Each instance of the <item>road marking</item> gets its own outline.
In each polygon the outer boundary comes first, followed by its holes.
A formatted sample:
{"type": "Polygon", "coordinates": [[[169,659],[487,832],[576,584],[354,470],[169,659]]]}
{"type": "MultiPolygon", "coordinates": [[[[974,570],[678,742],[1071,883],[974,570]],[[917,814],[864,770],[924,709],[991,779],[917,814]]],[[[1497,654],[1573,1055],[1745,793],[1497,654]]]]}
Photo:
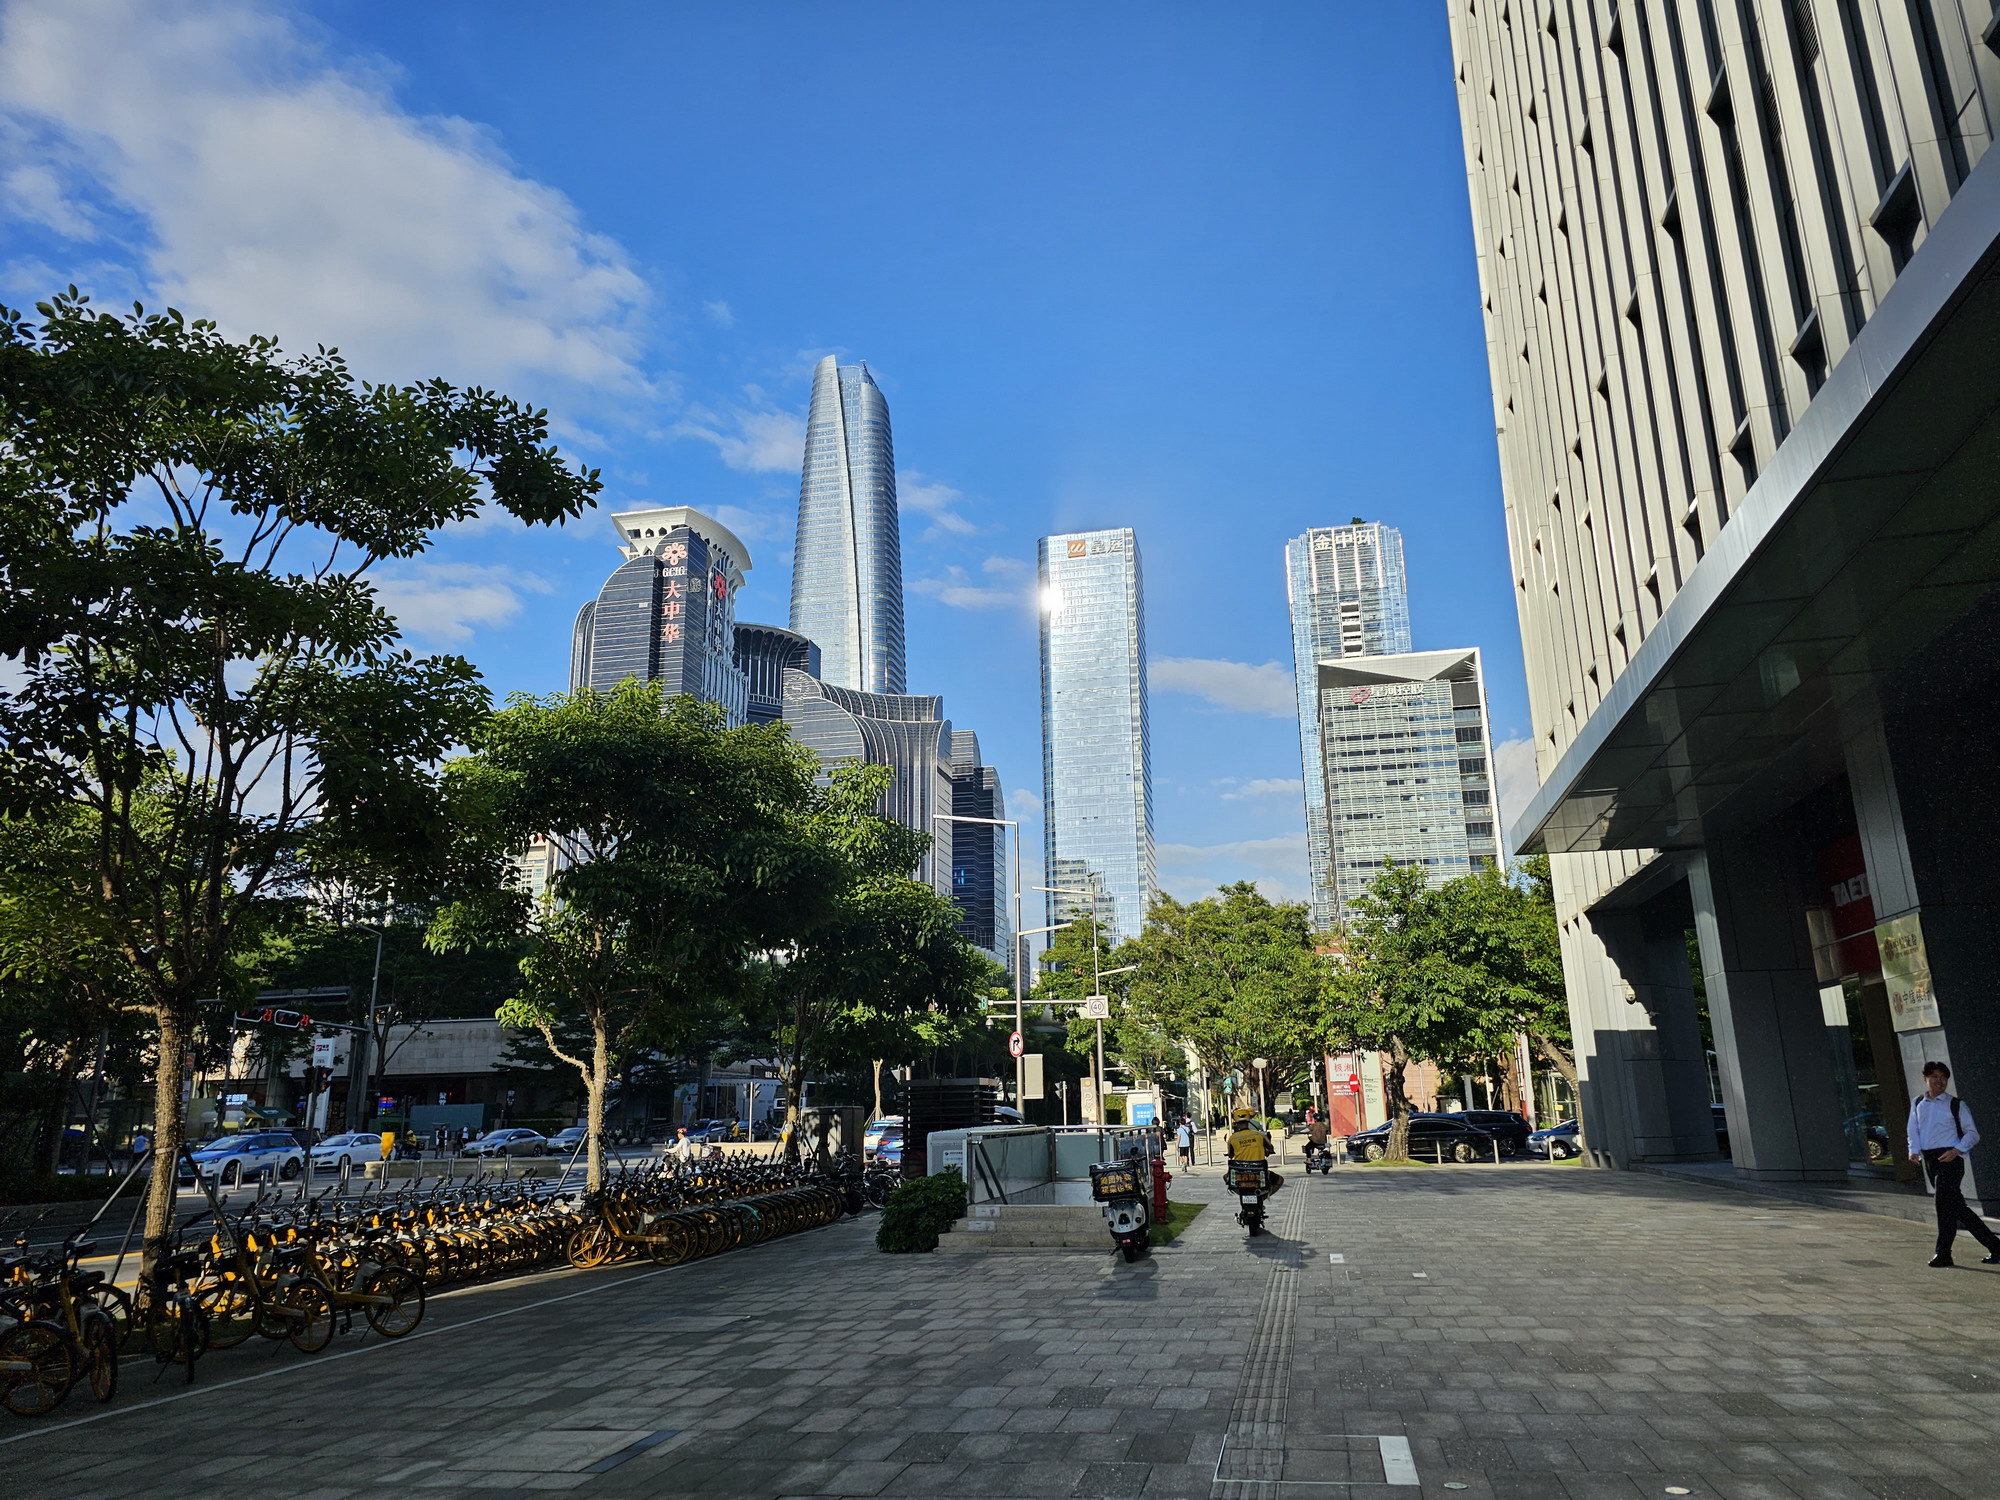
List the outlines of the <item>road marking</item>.
{"type": "Polygon", "coordinates": [[[1338,1264],[1344,1264],[1346,1259],[1345,1254],[1335,1253],[1329,1253],[1328,1258],[1331,1263],[1338,1264]]]}
{"type": "Polygon", "coordinates": [[[1418,1272],[1416,1273],[1411,1273],[1413,1279],[1428,1279],[1428,1273],[1418,1272]]]}
{"type": "Polygon", "coordinates": [[[1408,1437],[1383,1435],[1378,1440],[1386,1484],[1398,1486],[1419,1486],[1420,1482],[1408,1437]]]}

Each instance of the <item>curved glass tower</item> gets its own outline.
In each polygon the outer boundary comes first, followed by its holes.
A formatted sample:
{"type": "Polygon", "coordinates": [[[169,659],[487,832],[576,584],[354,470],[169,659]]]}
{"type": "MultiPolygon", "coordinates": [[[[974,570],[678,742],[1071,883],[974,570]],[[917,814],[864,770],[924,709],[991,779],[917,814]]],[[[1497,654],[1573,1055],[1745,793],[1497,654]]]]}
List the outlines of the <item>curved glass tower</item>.
{"type": "Polygon", "coordinates": [[[842,367],[829,355],[815,370],[805,449],[794,564],[790,627],[820,647],[823,680],[840,688],[901,695],[906,688],[903,592],[893,447],[887,403],[864,365],[842,367]]]}

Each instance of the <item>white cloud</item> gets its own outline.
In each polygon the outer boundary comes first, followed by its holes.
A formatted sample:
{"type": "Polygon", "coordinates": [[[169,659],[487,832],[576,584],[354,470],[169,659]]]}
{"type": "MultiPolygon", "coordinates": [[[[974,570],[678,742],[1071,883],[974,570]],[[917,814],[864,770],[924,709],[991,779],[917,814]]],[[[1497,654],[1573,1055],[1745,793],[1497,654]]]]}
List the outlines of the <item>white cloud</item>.
{"type": "Polygon", "coordinates": [[[949,607],[968,610],[988,610],[1028,604],[1030,593],[1020,587],[989,587],[978,584],[964,568],[955,565],[945,568],[944,576],[918,579],[909,584],[910,591],[936,598],[949,607]]]}
{"type": "Polygon", "coordinates": [[[980,527],[954,508],[965,498],[962,492],[944,483],[928,479],[915,471],[900,471],[897,476],[899,510],[926,515],[931,523],[925,534],[930,538],[941,534],[968,535],[976,534],[980,527]]]}
{"type": "Polygon", "coordinates": [[[164,300],[237,333],[273,333],[294,351],[336,345],[370,378],[403,380],[434,375],[508,388],[526,376],[596,392],[642,393],[639,319],[650,292],[617,243],[588,231],[565,195],[518,174],[486,132],[459,117],[415,117],[395,103],[382,67],[331,61],[285,12],[253,0],[15,0],[0,12],[0,97],[14,122],[4,149],[9,183],[25,183],[38,216],[64,233],[88,233],[96,211],[112,210],[137,227],[136,258],[150,301],[164,300]]]}
{"type": "Polygon", "coordinates": [[[746,541],[783,538],[790,529],[789,522],[785,516],[729,504],[718,504],[708,508],[720,522],[746,541]]]}
{"type": "Polygon", "coordinates": [[[728,468],[749,472],[800,471],[804,455],[805,419],[795,412],[759,408],[741,409],[719,414],[699,409],[674,426],[675,435],[693,437],[713,445],[728,468]]]}
{"type": "Polygon", "coordinates": [[[373,579],[378,600],[411,636],[434,643],[456,644],[471,640],[475,627],[505,625],[520,612],[520,592],[548,593],[551,586],[544,580],[506,568],[457,563],[432,562],[401,565],[396,571],[373,579]]]}
{"type": "Polygon", "coordinates": [[[1023,559],[1005,555],[994,555],[986,558],[981,565],[982,571],[1002,577],[1025,577],[1031,570],[1030,565],[1023,559]]]}
{"type": "Polygon", "coordinates": [[[1244,800],[1262,797],[1286,797],[1303,795],[1303,779],[1260,778],[1249,781],[1222,795],[1223,800],[1244,800]]]}
{"type": "Polygon", "coordinates": [[[57,172],[47,164],[28,163],[13,167],[0,176],[0,200],[5,200],[19,217],[41,225],[70,240],[86,242],[98,233],[95,218],[87,208],[69,197],[57,172]]]}
{"type": "Polygon", "coordinates": [[[1295,716],[1296,695],[1292,671],[1275,661],[1254,665],[1225,660],[1186,658],[1156,658],[1150,663],[1149,682],[1152,689],[1188,693],[1228,710],[1284,718],[1295,716]]]}
{"type": "Polygon", "coordinates": [[[1008,805],[1014,809],[1015,818],[1038,818],[1043,810],[1043,801],[1039,794],[1027,788],[1016,788],[1008,794],[1008,805]]]}
{"type": "Polygon", "coordinates": [[[1493,781],[1503,822],[1503,833],[1525,811],[1539,787],[1534,744],[1531,739],[1518,738],[1499,742],[1493,749],[1493,781]]]}
{"type": "Polygon", "coordinates": [[[1239,880],[1253,880],[1268,899],[1296,902],[1307,898],[1309,884],[1305,834],[1300,832],[1267,838],[1235,841],[1212,845],[1158,844],[1156,851],[1160,884],[1170,894],[1185,902],[1211,895],[1221,885],[1239,880]]]}
{"type": "Polygon", "coordinates": [[[711,321],[718,326],[726,329],[734,326],[735,321],[733,311],[726,301],[714,300],[703,302],[703,309],[711,321]]]}

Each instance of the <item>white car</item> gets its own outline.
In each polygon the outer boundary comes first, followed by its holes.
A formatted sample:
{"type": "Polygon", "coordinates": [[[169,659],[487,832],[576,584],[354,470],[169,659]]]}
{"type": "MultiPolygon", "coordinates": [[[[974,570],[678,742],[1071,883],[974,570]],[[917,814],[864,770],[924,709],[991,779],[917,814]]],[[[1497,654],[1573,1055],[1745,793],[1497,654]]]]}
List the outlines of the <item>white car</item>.
{"type": "Polygon", "coordinates": [[[352,1132],[326,1137],[311,1149],[311,1163],[314,1170],[329,1168],[347,1171],[351,1166],[383,1159],[382,1138],[379,1134],[352,1132]]]}

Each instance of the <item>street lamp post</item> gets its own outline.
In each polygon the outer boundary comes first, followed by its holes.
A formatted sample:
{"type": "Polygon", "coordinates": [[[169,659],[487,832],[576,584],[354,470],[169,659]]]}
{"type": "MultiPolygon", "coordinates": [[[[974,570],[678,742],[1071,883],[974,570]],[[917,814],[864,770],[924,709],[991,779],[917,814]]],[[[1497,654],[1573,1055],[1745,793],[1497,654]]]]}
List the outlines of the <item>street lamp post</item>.
{"type": "MultiPolygon", "coordinates": [[[[1013,958],[1015,1008],[1014,1033],[1024,1036],[1022,957],[1020,948],[1022,912],[1020,869],[1020,826],[1018,820],[984,818],[947,814],[933,814],[934,821],[977,824],[1014,829],[1010,844],[1014,929],[1011,950],[1013,958]]],[[[1014,1058],[1016,1109],[1024,1106],[1025,1052],[1014,1058]]]]}

